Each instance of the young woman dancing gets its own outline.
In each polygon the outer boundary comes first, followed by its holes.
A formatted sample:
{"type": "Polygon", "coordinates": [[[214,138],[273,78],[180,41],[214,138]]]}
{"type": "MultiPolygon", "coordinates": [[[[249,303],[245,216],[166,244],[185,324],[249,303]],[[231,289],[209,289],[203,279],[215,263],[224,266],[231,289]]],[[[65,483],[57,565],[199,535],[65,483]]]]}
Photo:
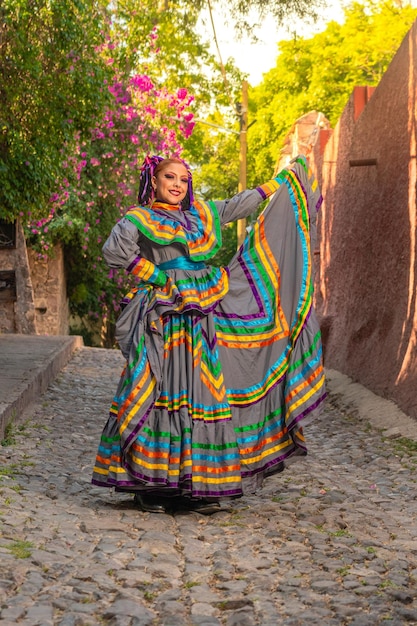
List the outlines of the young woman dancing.
{"type": "Polygon", "coordinates": [[[123,300],[124,307],[116,325],[116,338],[126,361],[110,413],[101,438],[93,478],[93,484],[134,493],[135,502],[144,512],[163,513],[186,508],[206,515],[221,510],[221,499],[241,496],[259,489],[265,477],[282,470],[288,458],[307,454],[302,424],[320,410],[325,394],[320,332],[313,307],[313,275],[312,260],[316,215],[321,202],[320,191],[304,157],[298,157],[275,178],[254,189],[241,192],[229,200],[209,202],[194,200],[191,170],[181,159],[155,156],[145,160],[140,175],[139,202],[114,227],[102,251],[110,268],[124,268],[138,280],[136,286],[123,300]],[[249,216],[268,197],[272,197],[227,268],[217,268],[209,263],[221,245],[221,225],[249,216]]]}

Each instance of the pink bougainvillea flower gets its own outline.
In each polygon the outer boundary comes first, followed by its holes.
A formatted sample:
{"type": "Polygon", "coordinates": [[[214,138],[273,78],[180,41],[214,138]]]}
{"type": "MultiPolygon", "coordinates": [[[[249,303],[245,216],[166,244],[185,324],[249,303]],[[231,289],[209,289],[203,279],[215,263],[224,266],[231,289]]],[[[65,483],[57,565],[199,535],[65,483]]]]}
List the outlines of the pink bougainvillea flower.
{"type": "Polygon", "coordinates": [[[130,84],[144,92],[148,92],[154,88],[154,85],[151,80],[147,75],[141,75],[137,74],[130,79],[130,84]]]}

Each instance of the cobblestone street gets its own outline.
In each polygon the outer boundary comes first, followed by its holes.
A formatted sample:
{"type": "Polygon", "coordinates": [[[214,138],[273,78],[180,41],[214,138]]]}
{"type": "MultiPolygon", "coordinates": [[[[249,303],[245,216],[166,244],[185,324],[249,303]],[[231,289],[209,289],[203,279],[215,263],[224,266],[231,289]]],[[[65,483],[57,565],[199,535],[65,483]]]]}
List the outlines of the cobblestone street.
{"type": "Polygon", "coordinates": [[[341,406],[337,395],[331,394],[321,417],[305,429],[310,455],[291,464],[284,472],[269,479],[260,493],[224,504],[221,512],[209,517],[197,514],[153,515],[136,510],[131,496],[93,487],[90,483],[95,452],[122,366],[120,352],[82,347],[38,402],[27,409],[18,426],[9,431],[1,449],[0,486],[1,623],[6,625],[113,626],[316,626],[417,624],[417,442],[402,437],[385,435],[369,421],[341,406]]]}

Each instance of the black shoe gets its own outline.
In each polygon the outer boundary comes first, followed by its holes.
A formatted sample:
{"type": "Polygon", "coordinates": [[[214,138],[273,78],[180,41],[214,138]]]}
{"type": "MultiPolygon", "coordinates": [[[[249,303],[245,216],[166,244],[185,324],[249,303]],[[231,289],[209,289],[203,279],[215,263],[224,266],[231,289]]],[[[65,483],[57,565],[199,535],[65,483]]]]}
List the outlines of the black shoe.
{"type": "Polygon", "coordinates": [[[205,515],[210,515],[215,513],[221,511],[221,507],[219,502],[214,500],[211,501],[203,499],[182,497],[178,503],[179,504],[178,508],[182,510],[199,513],[205,515]]]}
{"type": "Polygon", "coordinates": [[[162,514],[167,512],[167,507],[160,497],[153,495],[136,493],[134,496],[134,502],[140,507],[142,511],[146,512],[155,513],[162,513],[162,514]]]}

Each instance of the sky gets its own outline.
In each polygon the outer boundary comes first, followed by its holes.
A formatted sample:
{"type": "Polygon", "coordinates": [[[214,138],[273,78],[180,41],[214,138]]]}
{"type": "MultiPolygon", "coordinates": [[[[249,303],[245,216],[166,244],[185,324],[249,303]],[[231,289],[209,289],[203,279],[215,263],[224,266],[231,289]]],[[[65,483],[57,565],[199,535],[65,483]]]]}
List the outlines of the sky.
{"type": "MultiPolygon", "coordinates": [[[[291,35],[285,27],[278,28],[273,19],[269,18],[264,21],[261,27],[256,32],[260,42],[254,45],[246,40],[238,41],[231,25],[226,25],[224,15],[213,10],[213,19],[221,55],[224,63],[230,57],[234,58],[237,66],[248,75],[248,81],[254,87],[261,82],[263,74],[275,66],[278,50],[277,44],[280,40],[289,39],[291,35]]],[[[315,25],[303,24],[299,22],[295,25],[289,25],[292,31],[296,31],[299,35],[309,37],[325,29],[326,23],[332,20],[343,21],[343,6],[347,3],[343,0],[326,0],[328,8],[324,11],[322,16],[315,25]]],[[[201,32],[206,35],[208,39],[213,39],[213,32],[209,15],[207,10],[200,24],[201,32]]],[[[217,50],[213,42],[212,50],[217,56],[217,50]]]]}

